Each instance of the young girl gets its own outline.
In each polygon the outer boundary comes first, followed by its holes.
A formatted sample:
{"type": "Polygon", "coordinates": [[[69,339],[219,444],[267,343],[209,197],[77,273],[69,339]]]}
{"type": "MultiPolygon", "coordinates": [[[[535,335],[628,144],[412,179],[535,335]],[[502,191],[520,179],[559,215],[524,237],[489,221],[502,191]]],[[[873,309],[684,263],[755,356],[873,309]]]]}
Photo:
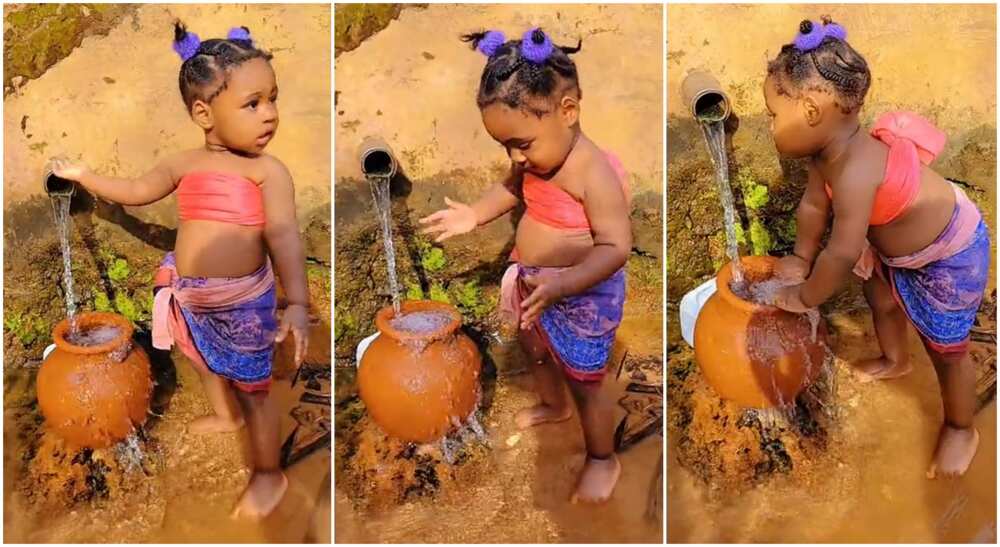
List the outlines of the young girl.
{"type": "Polygon", "coordinates": [[[138,179],[118,179],[93,173],[83,165],[53,159],[55,175],[77,182],[104,199],[127,205],[144,205],[160,200],[176,190],[180,220],[175,251],[166,256],[157,274],[153,324],[154,346],[166,350],[176,343],[199,371],[214,414],[193,420],[190,429],[199,433],[235,431],[248,422],[253,454],[253,474],[232,515],[259,518],[275,509],[287,488],[287,479],[279,468],[279,415],[268,394],[274,345],[292,332],[296,343],[295,363],[299,366],[306,351],[308,292],[290,173],[278,159],[262,153],[278,127],[277,86],[270,55],[255,46],[246,27],[233,28],[226,39],[201,40],[177,22],[173,47],[183,60],[179,77],[180,92],[191,118],[204,131],[205,146],[175,154],[138,179]],[[272,259],[286,291],[289,304],[278,325],[275,317],[276,299],[272,259]]]}
{"type": "Polygon", "coordinates": [[[569,56],[581,48],[558,47],[538,28],[526,32],[522,40],[506,40],[499,30],[466,35],[462,38],[489,58],[482,74],[477,101],[486,130],[505,150],[511,161],[510,174],[471,206],[445,199],[448,208],[421,219],[427,233],[438,233],[437,241],[463,234],[510,211],[523,199],[527,209],[517,228],[515,252],[502,284],[502,307],[509,322],[520,325],[519,340],[529,359],[541,403],[516,415],[519,428],[568,420],[573,412],[566,396],[566,383],[574,397],[584,431],[587,455],[572,501],[599,502],[609,499],[621,471],[613,446],[613,403],[600,388],[615,333],[622,317],[625,288],[624,266],[632,245],[625,175],[619,162],[584,135],[579,124],[581,92],[576,67],[569,56]]]}
{"type": "Polygon", "coordinates": [[[868,379],[891,379],[910,372],[906,341],[908,320],[916,329],[937,371],[946,415],[927,477],[960,475],[968,468],[977,450],[979,436],[973,425],[976,374],[967,356],[968,337],[987,282],[990,254],[989,234],[979,212],[958,186],[940,176],[927,166],[943,148],[946,137],[925,120],[910,112],[884,114],[870,130],[862,130],[858,114],[872,78],[866,62],[846,41],[846,30],[826,18],[820,23],[803,21],[794,42],[785,46],[769,65],[764,92],[776,148],[783,157],[808,158],[808,183],[797,212],[797,233],[794,254],[781,260],[778,274],[802,282],[779,291],[776,305],[798,313],[823,303],[838,289],[852,269],[864,279],[864,293],[871,309],[882,356],[856,364],[858,373],[868,379]],[[832,212],[832,233],[824,249],[819,246],[832,212]]]}

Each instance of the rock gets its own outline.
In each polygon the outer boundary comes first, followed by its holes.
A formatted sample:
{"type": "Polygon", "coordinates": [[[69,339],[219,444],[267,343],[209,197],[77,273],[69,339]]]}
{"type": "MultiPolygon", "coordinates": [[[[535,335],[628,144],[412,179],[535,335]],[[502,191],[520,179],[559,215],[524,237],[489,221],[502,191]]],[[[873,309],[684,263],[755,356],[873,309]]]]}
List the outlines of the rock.
{"type": "Polygon", "coordinates": [[[520,432],[513,435],[507,438],[506,445],[511,448],[517,445],[521,438],[520,432]]]}

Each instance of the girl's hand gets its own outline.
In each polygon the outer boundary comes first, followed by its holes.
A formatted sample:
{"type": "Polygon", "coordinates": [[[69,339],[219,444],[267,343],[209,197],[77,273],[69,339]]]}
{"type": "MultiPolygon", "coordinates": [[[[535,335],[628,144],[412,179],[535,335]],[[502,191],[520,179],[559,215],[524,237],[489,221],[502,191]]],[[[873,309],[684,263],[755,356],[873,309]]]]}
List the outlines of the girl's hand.
{"type": "Polygon", "coordinates": [[[810,264],[805,260],[795,254],[782,257],[778,262],[774,271],[776,277],[783,279],[798,281],[804,281],[808,276],[810,269],[810,264]]]}
{"type": "Polygon", "coordinates": [[[73,181],[80,182],[82,177],[88,170],[84,164],[72,162],[64,157],[58,157],[49,159],[48,168],[57,176],[64,179],[73,181]]]}
{"type": "Polygon", "coordinates": [[[308,347],[308,316],[305,305],[297,304],[290,304],[284,311],[275,341],[277,343],[281,343],[291,330],[295,340],[295,356],[294,360],[297,368],[301,365],[307,353],[308,347]]]}
{"type": "Polygon", "coordinates": [[[449,208],[438,211],[426,217],[419,219],[420,224],[431,224],[420,232],[426,234],[440,233],[434,242],[440,242],[453,236],[471,232],[477,225],[477,216],[472,207],[466,204],[453,201],[445,196],[445,201],[449,208]]]}
{"type": "Polygon", "coordinates": [[[783,287],[777,290],[774,295],[772,305],[784,310],[795,313],[806,313],[811,309],[804,305],[801,299],[801,284],[797,284],[783,287]]]}
{"type": "Polygon", "coordinates": [[[521,302],[521,329],[528,329],[547,307],[561,299],[564,295],[563,287],[558,274],[554,273],[543,273],[539,275],[525,277],[524,281],[532,291],[530,295],[521,302]]]}

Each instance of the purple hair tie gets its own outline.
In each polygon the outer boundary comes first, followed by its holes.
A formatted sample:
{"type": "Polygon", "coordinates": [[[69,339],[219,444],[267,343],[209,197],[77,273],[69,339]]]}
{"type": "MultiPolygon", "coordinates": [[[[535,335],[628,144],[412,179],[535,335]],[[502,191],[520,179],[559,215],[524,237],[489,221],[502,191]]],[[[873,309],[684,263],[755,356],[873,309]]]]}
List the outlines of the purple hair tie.
{"type": "Polygon", "coordinates": [[[832,22],[824,25],[824,34],[827,36],[832,37],[841,41],[846,41],[847,34],[846,30],[842,25],[832,22]]]}
{"type": "Polygon", "coordinates": [[[239,26],[241,27],[235,27],[229,30],[227,37],[228,40],[235,40],[252,41],[249,30],[245,27],[239,26]]]}
{"type": "Polygon", "coordinates": [[[492,57],[506,41],[505,35],[502,31],[487,31],[476,46],[476,49],[488,57],[492,57]]]}
{"type": "Polygon", "coordinates": [[[826,35],[822,25],[809,21],[803,21],[799,27],[799,32],[793,41],[795,48],[803,52],[808,52],[818,47],[822,42],[826,35]]]}
{"type": "Polygon", "coordinates": [[[554,50],[554,46],[550,38],[537,27],[526,32],[523,37],[521,47],[521,54],[523,58],[535,64],[541,64],[545,62],[554,50]]]}
{"type": "Polygon", "coordinates": [[[200,39],[196,33],[186,31],[184,36],[181,40],[173,42],[173,50],[185,61],[194,56],[197,52],[201,43],[200,39]]]}

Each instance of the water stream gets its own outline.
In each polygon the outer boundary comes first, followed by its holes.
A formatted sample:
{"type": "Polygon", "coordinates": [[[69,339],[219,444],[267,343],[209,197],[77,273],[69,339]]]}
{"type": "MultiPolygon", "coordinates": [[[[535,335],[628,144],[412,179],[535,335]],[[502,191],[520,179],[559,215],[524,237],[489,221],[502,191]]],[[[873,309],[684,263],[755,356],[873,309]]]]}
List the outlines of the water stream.
{"type": "Polygon", "coordinates": [[[738,283],[742,283],[743,277],[743,271],[740,259],[736,231],[736,224],[737,220],[732,191],[729,179],[727,154],[725,147],[725,135],[724,120],[717,121],[699,120],[714,167],[719,194],[724,211],[724,220],[727,245],[726,249],[728,258],[733,262],[733,280],[738,283]]]}
{"type": "Polygon", "coordinates": [[[70,213],[71,195],[51,195],[51,202],[63,259],[63,278],[65,302],[68,317],[70,321],[70,332],[76,332],[76,305],[72,274],[71,253],[69,237],[71,220],[70,213]]]}
{"type": "Polygon", "coordinates": [[[368,181],[381,227],[384,250],[386,256],[388,281],[394,309],[397,315],[400,311],[400,294],[396,268],[394,245],[392,234],[391,215],[390,177],[369,174],[368,181]]]}

